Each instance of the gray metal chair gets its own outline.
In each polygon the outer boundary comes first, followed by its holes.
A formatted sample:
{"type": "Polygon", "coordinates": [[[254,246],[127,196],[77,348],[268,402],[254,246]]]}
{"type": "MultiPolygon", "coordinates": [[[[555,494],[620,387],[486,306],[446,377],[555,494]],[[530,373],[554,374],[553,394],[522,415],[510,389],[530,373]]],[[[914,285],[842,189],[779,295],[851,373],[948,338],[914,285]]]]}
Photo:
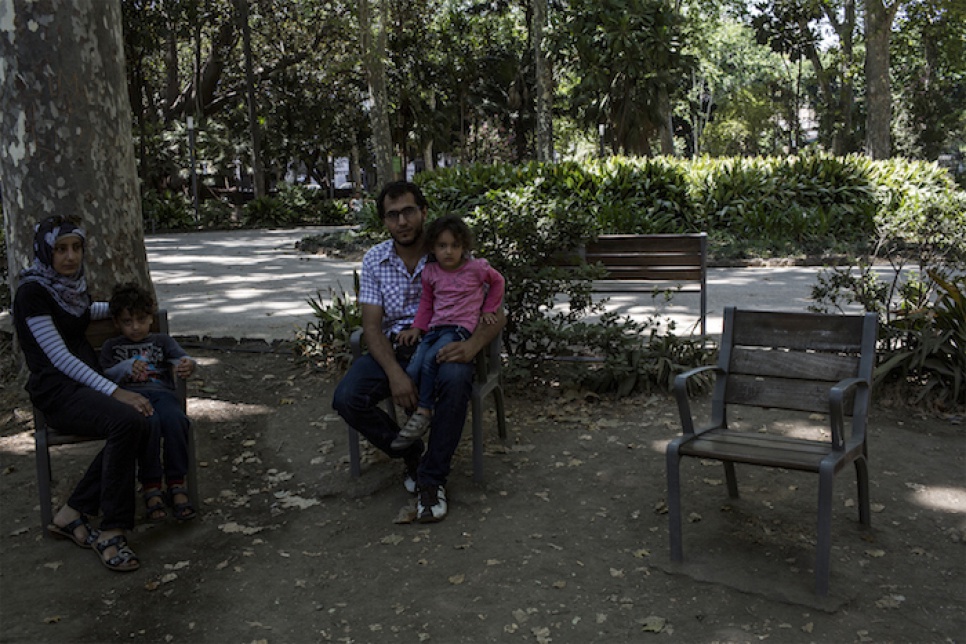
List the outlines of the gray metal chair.
{"type": "MultiPolygon", "coordinates": [[[[498,432],[501,439],[505,441],[507,436],[503,387],[502,364],[500,354],[502,343],[502,333],[483,350],[475,358],[476,373],[471,393],[473,438],[473,477],[475,482],[483,482],[483,401],[488,395],[492,395],[496,409],[498,432]]],[[[359,435],[352,427],[347,426],[350,458],[350,475],[358,478],[361,474],[359,435]]],[[[362,329],[358,329],[351,335],[351,346],[354,359],[362,355],[362,329]]],[[[386,413],[396,421],[395,407],[391,398],[387,398],[384,402],[386,413]]]]}
{"type": "MultiPolygon", "coordinates": [[[[49,537],[46,528],[53,520],[51,490],[52,474],[50,448],[57,446],[104,440],[96,437],[71,434],[68,427],[55,428],[48,425],[44,415],[39,409],[33,408],[35,431],[35,451],[38,487],[41,515],[41,528],[44,534],[49,537]]],[[[187,488],[190,501],[196,509],[200,509],[200,498],[198,488],[195,432],[193,426],[188,435],[188,455],[189,459],[187,488]]],[[[90,322],[86,335],[92,346],[97,349],[109,338],[118,335],[111,319],[90,322]]],[[[158,311],[152,326],[152,332],[168,333],[167,311],[162,309],[158,311]]],[[[186,410],[187,387],[185,379],[175,378],[177,393],[182,405],[182,410],[186,410]]]]}
{"type": "Polygon", "coordinates": [[[877,321],[873,313],[852,316],[739,310],[731,306],[726,309],[718,365],[698,368],[677,376],[674,387],[684,434],[671,441],[666,450],[670,548],[672,561],[683,561],[679,460],[686,456],[723,462],[729,496],[738,497],[735,462],[818,473],[819,481],[815,584],[817,595],[828,595],[830,570],[833,476],[852,463],[857,477],[859,520],[865,526],[870,525],[870,515],[866,431],[874,369],[877,321]],[[790,410],[828,414],[830,435],[828,440],[812,440],[759,431],[740,431],[728,427],[727,416],[728,405],[747,405],[776,411],[790,410]],[[705,371],[716,374],[708,424],[695,429],[687,391],[689,378],[705,371]]]}

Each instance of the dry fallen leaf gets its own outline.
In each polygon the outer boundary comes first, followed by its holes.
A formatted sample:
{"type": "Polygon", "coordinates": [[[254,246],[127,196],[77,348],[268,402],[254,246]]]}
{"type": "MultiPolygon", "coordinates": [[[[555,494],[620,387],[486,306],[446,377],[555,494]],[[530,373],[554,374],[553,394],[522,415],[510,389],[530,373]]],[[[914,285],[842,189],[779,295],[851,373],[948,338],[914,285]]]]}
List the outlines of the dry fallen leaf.
{"type": "Polygon", "coordinates": [[[865,554],[871,557],[876,558],[880,558],[886,555],[885,550],[879,549],[870,549],[865,551],[865,554]]]}
{"type": "Polygon", "coordinates": [[[386,545],[397,545],[403,541],[403,537],[399,535],[395,534],[391,534],[384,537],[379,542],[386,545]]]}
{"type": "Polygon", "coordinates": [[[875,607],[883,609],[898,609],[903,601],[905,601],[905,597],[901,595],[893,594],[881,598],[875,602],[875,607]]]}
{"type": "Polygon", "coordinates": [[[466,577],[462,574],[457,575],[453,575],[448,578],[449,583],[456,585],[462,584],[466,577]]]}
{"type": "Polygon", "coordinates": [[[52,616],[44,618],[44,623],[49,624],[59,623],[61,621],[62,617],[58,615],[56,616],[52,616]]]}
{"type": "Polygon", "coordinates": [[[660,633],[665,629],[667,621],[665,618],[651,615],[645,618],[642,623],[642,630],[645,632],[660,633]]]}

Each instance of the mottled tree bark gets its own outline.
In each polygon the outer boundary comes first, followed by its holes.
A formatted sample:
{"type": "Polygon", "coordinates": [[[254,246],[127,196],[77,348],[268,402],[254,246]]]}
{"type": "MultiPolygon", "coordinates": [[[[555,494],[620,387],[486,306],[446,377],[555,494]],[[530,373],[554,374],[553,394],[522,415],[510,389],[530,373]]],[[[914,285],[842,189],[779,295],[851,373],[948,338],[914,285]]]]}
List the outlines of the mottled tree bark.
{"type": "Polygon", "coordinates": [[[11,286],[16,287],[17,272],[32,261],[33,224],[53,214],[77,216],[89,231],[85,262],[88,281],[95,297],[106,298],[116,282],[136,280],[152,290],[144,243],[140,196],[132,138],[132,111],[127,95],[120,5],[118,0],[5,0],[0,3],[0,174],[11,286]]]}
{"type": "Polygon", "coordinates": [[[873,159],[888,159],[891,155],[891,104],[890,59],[889,49],[891,36],[891,26],[899,4],[899,0],[893,0],[891,6],[883,0],[866,0],[865,23],[866,53],[865,68],[867,95],[866,138],[865,149],[867,155],[873,159]]]}
{"type": "Polygon", "coordinates": [[[379,14],[373,19],[370,9],[370,0],[359,0],[360,49],[367,73],[371,103],[369,110],[377,177],[372,189],[377,191],[386,183],[394,179],[392,159],[392,139],[389,118],[388,92],[386,82],[385,66],[387,43],[388,8],[386,0],[374,0],[379,14]]]}
{"type": "Polygon", "coordinates": [[[531,36],[536,82],[536,156],[538,161],[545,162],[553,162],[552,111],[553,97],[552,81],[549,65],[543,50],[543,39],[547,17],[547,0],[532,0],[532,19],[531,36]]]}

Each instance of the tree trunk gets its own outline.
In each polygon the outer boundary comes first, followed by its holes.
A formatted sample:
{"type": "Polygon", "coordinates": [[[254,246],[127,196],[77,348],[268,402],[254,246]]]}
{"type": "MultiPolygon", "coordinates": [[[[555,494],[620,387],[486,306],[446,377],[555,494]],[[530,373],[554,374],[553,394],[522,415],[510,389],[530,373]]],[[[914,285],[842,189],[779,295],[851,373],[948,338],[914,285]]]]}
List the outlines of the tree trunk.
{"type": "Polygon", "coordinates": [[[71,2],[8,0],[0,3],[0,150],[0,171],[11,290],[16,288],[17,273],[32,261],[33,224],[53,214],[78,216],[89,233],[84,267],[93,297],[105,299],[117,282],[135,280],[152,290],[143,237],[141,205],[132,138],[132,111],[127,94],[120,3],[116,0],[75,0],[71,2]]]}
{"type": "Polygon", "coordinates": [[[360,49],[367,73],[370,98],[369,115],[372,132],[376,171],[376,180],[372,187],[377,192],[382,185],[393,180],[392,145],[385,67],[387,35],[388,9],[386,0],[377,0],[379,14],[374,23],[371,18],[370,0],[359,0],[360,49]]]}
{"type": "Polygon", "coordinates": [[[246,91],[249,125],[252,148],[252,157],[254,196],[258,198],[266,195],[265,176],[261,152],[261,144],[260,129],[258,124],[254,73],[252,55],[248,0],[237,0],[238,17],[242,32],[246,81],[246,91]]]}
{"type": "Polygon", "coordinates": [[[547,17],[547,0],[532,0],[532,19],[531,36],[535,70],[536,84],[536,157],[539,162],[553,162],[552,111],[553,97],[552,80],[549,66],[543,51],[543,38],[547,17]]]}
{"type": "Polygon", "coordinates": [[[658,130],[662,154],[666,156],[674,156],[675,152],[674,147],[672,117],[672,109],[667,85],[662,84],[658,91],[658,97],[660,121],[658,125],[658,130]]]}
{"type": "Polygon", "coordinates": [[[891,6],[880,0],[867,0],[865,18],[866,53],[865,70],[867,93],[866,139],[865,150],[869,157],[876,160],[889,158],[891,154],[891,107],[890,60],[889,50],[891,26],[900,0],[894,0],[891,6]]]}

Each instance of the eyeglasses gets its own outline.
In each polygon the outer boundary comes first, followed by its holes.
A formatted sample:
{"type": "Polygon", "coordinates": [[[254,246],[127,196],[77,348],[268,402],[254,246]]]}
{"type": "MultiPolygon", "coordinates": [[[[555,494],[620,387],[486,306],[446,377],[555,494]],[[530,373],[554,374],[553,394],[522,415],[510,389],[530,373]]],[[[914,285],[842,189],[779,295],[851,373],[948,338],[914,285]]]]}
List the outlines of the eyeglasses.
{"type": "Polygon", "coordinates": [[[414,217],[422,211],[418,206],[407,206],[400,210],[389,211],[384,214],[384,219],[394,222],[398,222],[401,217],[407,219],[407,220],[414,217]]]}

